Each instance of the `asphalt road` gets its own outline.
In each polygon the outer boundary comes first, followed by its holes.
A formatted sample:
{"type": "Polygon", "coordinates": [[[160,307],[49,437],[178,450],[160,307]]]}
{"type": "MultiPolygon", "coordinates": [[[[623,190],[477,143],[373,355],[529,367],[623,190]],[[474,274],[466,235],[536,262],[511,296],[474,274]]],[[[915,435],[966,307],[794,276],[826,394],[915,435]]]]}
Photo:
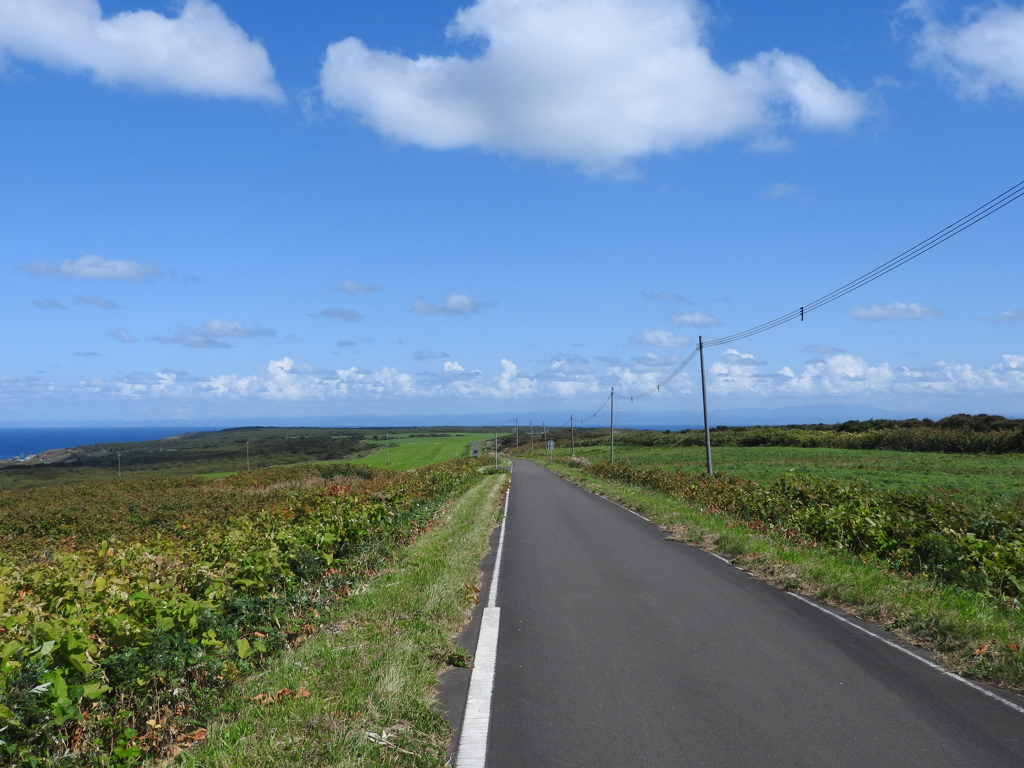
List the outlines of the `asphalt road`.
{"type": "Polygon", "coordinates": [[[515,462],[497,600],[501,615],[487,757],[487,768],[754,767],[868,768],[874,766],[937,768],[1024,766],[1024,715],[943,675],[858,630],[696,548],[667,540],[658,528],[618,506],[566,482],[532,463],[515,462]]]}

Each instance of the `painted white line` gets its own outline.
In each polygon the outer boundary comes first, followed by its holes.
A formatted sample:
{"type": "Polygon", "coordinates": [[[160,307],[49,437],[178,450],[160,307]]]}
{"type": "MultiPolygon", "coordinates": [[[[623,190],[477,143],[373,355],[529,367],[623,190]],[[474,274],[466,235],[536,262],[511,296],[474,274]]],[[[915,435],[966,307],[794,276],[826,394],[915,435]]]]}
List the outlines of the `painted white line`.
{"type": "Polygon", "coordinates": [[[487,747],[500,616],[500,608],[485,607],[483,613],[464,718],[462,726],[456,764],[457,768],[485,768],[487,747]]]}
{"type": "Polygon", "coordinates": [[[840,621],[875,639],[929,667],[935,671],[960,683],[1024,715],[1024,707],[1017,704],[970,680],[943,668],[934,662],[897,643],[880,636],[845,617],[829,610],[815,602],[799,594],[786,592],[791,596],[840,621]]]}
{"type": "Polygon", "coordinates": [[[489,593],[487,606],[492,608],[497,606],[497,590],[503,551],[505,531],[505,523],[508,513],[508,508],[511,486],[511,484],[506,494],[502,523],[499,536],[499,540],[489,593]]]}
{"type": "Polygon", "coordinates": [[[458,768],[485,768],[500,621],[500,608],[496,606],[499,580],[511,484],[506,494],[504,512],[487,604],[483,610],[480,629],[457,753],[456,764],[458,768]]]}

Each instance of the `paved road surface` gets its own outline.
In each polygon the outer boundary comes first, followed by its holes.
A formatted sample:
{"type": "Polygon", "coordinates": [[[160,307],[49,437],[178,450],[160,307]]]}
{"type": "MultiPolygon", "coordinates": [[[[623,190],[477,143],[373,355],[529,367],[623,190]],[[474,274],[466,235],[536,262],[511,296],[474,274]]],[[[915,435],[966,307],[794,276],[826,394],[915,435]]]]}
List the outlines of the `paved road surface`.
{"type": "Polygon", "coordinates": [[[487,768],[765,767],[864,768],[883,766],[942,768],[1024,766],[1024,715],[937,672],[783,592],[755,580],[713,556],[665,537],[656,527],[612,503],[587,493],[529,462],[515,462],[498,596],[501,613],[487,768]]]}

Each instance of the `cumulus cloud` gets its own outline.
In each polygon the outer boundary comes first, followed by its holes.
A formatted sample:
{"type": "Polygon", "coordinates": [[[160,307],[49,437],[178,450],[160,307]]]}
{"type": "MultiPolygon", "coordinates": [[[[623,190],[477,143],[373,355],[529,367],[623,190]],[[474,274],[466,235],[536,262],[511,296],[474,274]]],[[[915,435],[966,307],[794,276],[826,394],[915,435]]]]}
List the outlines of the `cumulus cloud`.
{"type": "Polygon", "coordinates": [[[362,320],[363,316],[360,312],[350,309],[332,307],[321,310],[318,316],[331,319],[339,319],[353,321],[362,320]]]}
{"type": "Polygon", "coordinates": [[[878,321],[894,319],[917,319],[930,316],[937,316],[943,314],[938,309],[921,305],[917,303],[892,302],[884,305],[873,305],[869,307],[856,306],[851,312],[852,316],[860,320],[871,321],[878,321]]]}
{"type": "Polygon", "coordinates": [[[980,367],[943,361],[924,367],[896,366],[885,362],[874,365],[855,355],[841,354],[807,364],[801,371],[786,366],[774,372],[764,372],[764,365],[753,361],[752,356],[731,349],[721,360],[712,364],[709,371],[709,388],[719,395],[754,395],[761,397],[788,395],[836,397],[868,397],[906,395],[918,398],[936,395],[1024,394],[1024,356],[1004,354],[996,364],[980,367]]]}
{"type": "Polygon", "coordinates": [[[641,343],[659,347],[674,348],[682,347],[690,345],[693,340],[689,337],[677,335],[669,331],[660,329],[644,332],[638,338],[638,343],[641,343]]]}
{"type": "Polygon", "coordinates": [[[33,262],[23,266],[22,270],[29,274],[47,277],[55,277],[136,281],[141,281],[160,275],[160,269],[154,265],[143,265],[138,262],[125,260],[107,259],[97,255],[87,255],[74,260],[68,259],[58,264],[52,264],[44,262],[33,262]]]}
{"type": "Polygon", "coordinates": [[[451,292],[440,305],[431,305],[426,303],[420,298],[415,299],[412,308],[414,312],[423,315],[460,315],[476,313],[481,307],[493,304],[493,302],[486,302],[482,303],[463,293],[451,292]]]}
{"type": "Polygon", "coordinates": [[[381,290],[379,286],[368,284],[362,284],[349,280],[345,280],[336,290],[343,292],[354,294],[359,294],[377,292],[381,290]]]}
{"type": "Polygon", "coordinates": [[[351,111],[384,136],[434,149],[473,147],[572,162],[590,171],[613,171],[644,155],[696,148],[731,138],[762,138],[762,146],[778,145],[777,134],[786,126],[820,130],[846,130],[865,116],[865,97],[832,83],[807,58],[773,49],[727,67],[714,62],[705,38],[705,7],[695,0],[479,0],[458,12],[446,32],[452,39],[483,43],[483,52],[475,58],[421,56],[413,60],[392,52],[369,49],[361,40],[351,37],[328,46],[319,81],[324,100],[332,107],[351,111]]]}
{"type": "Polygon", "coordinates": [[[96,295],[82,295],[74,294],[76,304],[103,309],[118,309],[121,305],[117,302],[108,298],[96,295]]]}
{"type": "Polygon", "coordinates": [[[915,51],[913,61],[917,66],[931,70],[952,82],[961,97],[983,99],[993,92],[1006,92],[1024,98],[1024,5],[1019,7],[1001,2],[986,9],[976,6],[968,6],[960,24],[944,24],[938,18],[935,3],[931,0],[913,0],[903,5],[903,11],[922,24],[914,37],[915,51]]]}
{"type": "Polygon", "coordinates": [[[221,340],[227,338],[248,338],[274,336],[277,332],[258,326],[248,328],[239,323],[223,321],[218,319],[213,319],[196,328],[181,327],[173,337],[153,337],[156,342],[199,348],[229,348],[233,345],[221,340]]]}
{"type": "Polygon", "coordinates": [[[708,327],[722,324],[718,318],[702,312],[693,313],[675,314],[670,317],[670,321],[675,325],[696,327],[708,327]]]}
{"type": "Polygon", "coordinates": [[[98,0],[0,0],[0,53],[63,69],[91,73],[95,80],[106,85],[133,85],[152,90],[225,98],[236,97],[280,102],[284,99],[265,49],[228,18],[218,6],[208,0],[186,0],[175,19],[147,10],[127,11],[105,19],[98,0]]]}
{"type": "Polygon", "coordinates": [[[1013,311],[1004,311],[995,316],[981,319],[984,322],[992,324],[1009,324],[1024,323],[1024,309],[1013,311]]]}

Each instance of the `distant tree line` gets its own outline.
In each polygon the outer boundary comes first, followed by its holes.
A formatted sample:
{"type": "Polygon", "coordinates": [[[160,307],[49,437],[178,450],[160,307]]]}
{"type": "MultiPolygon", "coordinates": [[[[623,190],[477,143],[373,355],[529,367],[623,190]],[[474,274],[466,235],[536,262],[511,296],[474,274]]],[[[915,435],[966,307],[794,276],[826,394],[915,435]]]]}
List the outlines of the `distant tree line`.
{"type": "MultiPolygon", "coordinates": [[[[735,427],[716,427],[711,430],[712,446],[759,447],[767,446],[790,447],[894,450],[900,451],[979,454],[1024,453],[1024,420],[985,414],[957,414],[939,420],[923,419],[847,421],[839,424],[735,427]]],[[[616,430],[616,444],[656,447],[700,446],[704,444],[704,430],[687,429],[676,432],[660,431],[616,430]]],[[[575,443],[577,447],[608,445],[608,429],[576,430],[575,443]]],[[[547,437],[555,440],[558,447],[569,447],[570,435],[567,429],[548,430],[547,437]]],[[[516,445],[514,436],[502,440],[503,449],[516,445]]],[[[520,446],[525,443],[520,434],[520,446]]]]}

